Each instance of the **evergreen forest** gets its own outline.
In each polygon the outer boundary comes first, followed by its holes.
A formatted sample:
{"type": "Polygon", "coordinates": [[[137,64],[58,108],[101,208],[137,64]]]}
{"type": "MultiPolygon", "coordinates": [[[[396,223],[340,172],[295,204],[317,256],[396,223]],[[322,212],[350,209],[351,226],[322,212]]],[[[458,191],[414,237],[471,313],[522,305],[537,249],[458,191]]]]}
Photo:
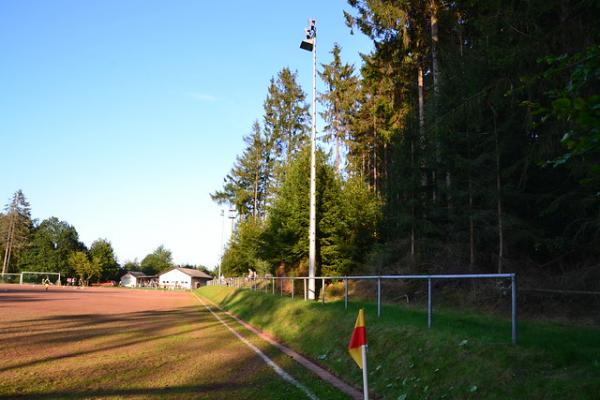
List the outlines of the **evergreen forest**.
{"type": "MultiPolygon", "coordinates": [[[[373,52],[361,55],[361,66],[344,62],[343,48],[320,49],[321,59],[328,50],[331,62],[317,66],[322,89],[318,96],[318,111],[323,122],[318,128],[317,175],[317,275],[420,273],[518,273],[527,286],[597,291],[600,278],[600,3],[590,0],[532,1],[349,0],[347,10],[339,13],[348,25],[348,34],[366,35],[373,41],[373,52]]],[[[268,83],[262,116],[258,116],[244,137],[245,148],[235,161],[222,186],[210,194],[215,202],[236,211],[235,232],[223,253],[221,266],[224,276],[240,276],[253,269],[260,274],[304,276],[308,268],[309,180],[311,115],[309,95],[297,83],[297,72],[286,66],[268,83]]]]}

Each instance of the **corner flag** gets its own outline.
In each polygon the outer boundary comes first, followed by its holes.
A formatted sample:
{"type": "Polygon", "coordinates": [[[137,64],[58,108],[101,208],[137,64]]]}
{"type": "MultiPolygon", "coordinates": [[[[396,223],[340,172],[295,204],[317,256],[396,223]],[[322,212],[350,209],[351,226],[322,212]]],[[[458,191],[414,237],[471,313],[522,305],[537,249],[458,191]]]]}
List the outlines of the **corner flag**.
{"type": "Polygon", "coordinates": [[[364,310],[360,309],[356,320],[354,329],[348,346],[348,350],[351,356],[362,370],[363,374],[363,389],[364,399],[368,400],[368,383],[367,360],[366,353],[367,347],[366,326],[365,328],[364,310]]]}
{"type": "Polygon", "coordinates": [[[362,370],[363,366],[362,347],[367,344],[366,331],[363,309],[360,309],[358,315],[352,335],[348,346],[348,350],[351,356],[362,370]]]}

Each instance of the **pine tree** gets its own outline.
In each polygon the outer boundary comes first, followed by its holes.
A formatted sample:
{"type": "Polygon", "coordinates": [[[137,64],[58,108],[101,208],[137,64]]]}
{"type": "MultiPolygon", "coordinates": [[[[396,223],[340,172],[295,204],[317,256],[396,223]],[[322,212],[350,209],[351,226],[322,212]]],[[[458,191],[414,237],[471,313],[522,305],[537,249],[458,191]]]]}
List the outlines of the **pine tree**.
{"type": "Polygon", "coordinates": [[[263,123],[266,141],[273,144],[274,159],[281,163],[283,163],[299,150],[306,141],[310,119],[308,111],[308,106],[305,102],[306,95],[296,81],[296,73],[292,73],[288,68],[284,68],[277,74],[277,79],[272,78],[270,84],[267,97],[264,103],[264,112],[263,123]]]}
{"type": "Polygon", "coordinates": [[[325,130],[329,133],[324,136],[325,141],[335,141],[335,165],[339,175],[342,171],[342,158],[347,149],[350,131],[350,126],[352,119],[356,112],[358,105],[358,79],[354,74],[354,66],[349,64],[343,64],[341,60],[341,47],[336,43],[331,52],[333,59],[331,63],[322,65],[323,70],[318,73],[326,85],[327,91],[320,96],[321,103],[325,106],[325,111],[320,114],[326,123],[325,130]]]}
{"type": "Polygon", "coordinates": [[[30,206],[22,191],[18,190],[14,194],[10,203],[6,205],[5,209],[4,222],[2,225],[3,230],[1,238],[3,240],[4,254],[2,270],[2,274],[9,272],[11,257],[15,256],[23,249],[27,242],[29,237],[32,224],[30,206]]]}
{"type": "Polygon", "coordinates": [[[267,198],[267,190],[273,177],[272,143],[268,143],[262,135],[260,125],[257,120],[253,125],[251,134],[244,137],[246,147],[242,155],[238,157],[231,171],[226,177],[223,189],[211,194],[211,198],[219,204],[227,204],[234,206],[239,215],[245,217],[251,215],[254,219],[264,216],[264,208],[267,198]]]}

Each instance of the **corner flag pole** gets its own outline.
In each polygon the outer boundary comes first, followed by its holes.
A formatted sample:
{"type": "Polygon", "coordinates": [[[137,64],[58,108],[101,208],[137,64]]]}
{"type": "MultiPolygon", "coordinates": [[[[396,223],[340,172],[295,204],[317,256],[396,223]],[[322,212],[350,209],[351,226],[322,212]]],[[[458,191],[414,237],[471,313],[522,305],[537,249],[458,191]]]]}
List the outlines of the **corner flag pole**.
{"type": "Polygon", "coordinates": [[[369,399],[368,390],[368,380],[367,359],[367,346],[366,344],[362,346],[361,354],[362,352],[363,369],[362,367],[363,375],[363,388],[364,400],[368,400],[369,399]]]}

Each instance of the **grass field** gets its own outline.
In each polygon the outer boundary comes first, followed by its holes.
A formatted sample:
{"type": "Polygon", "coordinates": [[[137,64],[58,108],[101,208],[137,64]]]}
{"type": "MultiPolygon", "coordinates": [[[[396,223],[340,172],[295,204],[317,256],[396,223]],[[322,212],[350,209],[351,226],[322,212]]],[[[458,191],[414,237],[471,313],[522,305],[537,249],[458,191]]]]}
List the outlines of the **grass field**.
{"type": "MultiPolygon", "coordinates": [[[[0,399],[24,398],[31,399],[149,399],[306,399],[306,393],[283,380],[254,352],[231,333],[188,292],[172,292],[93,288],[52,288],[46,293],[38,286],[0,285],[0,399]]],[[[230,325],[319,398],[326,399],[342,399],[346,397],[265,342],[238,325],[230,325]]]]}
{"type": "Polygon", "coordinates": [[[375,397],[390,399],[600,399],[600,329],[521,321],[519,343],[516,347],[511,344],[510,321],[492,317],[448,311],[435,311],[432,330],[427,330],[425,310],[395,306],[384,306],[381,318],[377,318],[374,305],[353,303],[345,311],[343,302],[313,303],[247,290],[241,291],[220,287],[204,287],[198,292],[252,324],[279,338],[292,347],[316,360],[348,381],[360,386],[361,375],[348,356],[346,348],[359,307],[365,306],[367,316],[367,334],[369,343],[370,386],[375,397]]]}

